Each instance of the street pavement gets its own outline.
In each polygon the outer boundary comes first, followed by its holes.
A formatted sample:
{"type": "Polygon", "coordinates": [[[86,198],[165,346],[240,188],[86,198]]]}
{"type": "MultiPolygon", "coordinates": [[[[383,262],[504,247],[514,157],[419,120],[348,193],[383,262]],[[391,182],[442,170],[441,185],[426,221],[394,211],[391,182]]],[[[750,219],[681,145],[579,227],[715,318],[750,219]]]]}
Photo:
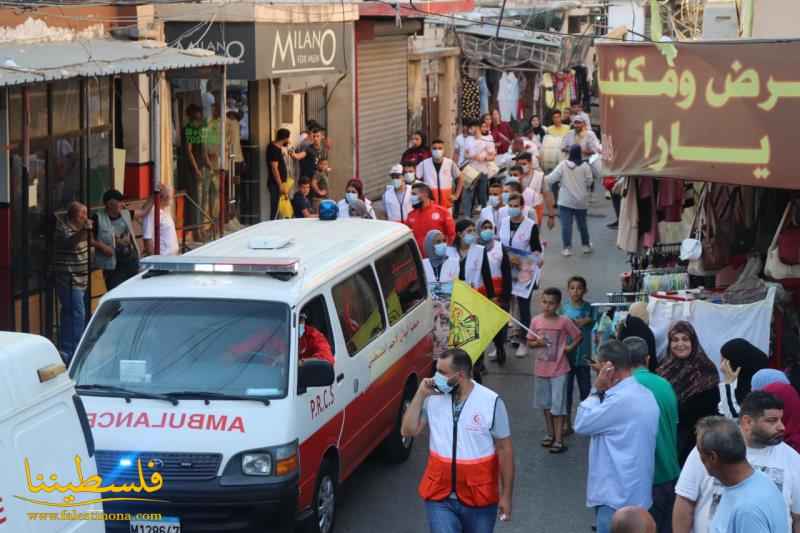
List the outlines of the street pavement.
{"type": "MultiPolygon", "coordinates": [[[[509,352],[509,360],[503,369],[490,361],[484,384],[498,392],[505,400],[510,414],[516,471],[512,521],[499,524],[495,531],[502,533],[590,533],[593,513],[585,507],[585,487],[587,471],[588,439],[575,435],[567,439],[568,451],[559,455],[551,454],[539,445],[544,433],[544,423],[541,413],[532,408],[533,394],[532,359],[517,359],[509,352]]],[[[427,433],[415,441],[411,458],[403,465],[387,465],[377,457],[368,459],[340,489],[336,533],[416,533],[428,530],[424,507],[416,490],[427,459],[427,433]]],[[[573,275],[583,275],[589,283],[588,301],[606,301],[605,292],[619,290],[619,273],[625,270],[625,254],[615,247],[616,231],[605,228],[613,216],[610,200],[604,199],[600,188],[590,209],[589,226],[595,253],[587,256],[580,253],[580,242],[576,226],[573,232],[573,250],[578,253],[568,258],[561,256],[560,225],[551,230],[543,229],[543,240],[547,241],[542,287],[555,286],[564,289],[568,278],[573,275]]]]}

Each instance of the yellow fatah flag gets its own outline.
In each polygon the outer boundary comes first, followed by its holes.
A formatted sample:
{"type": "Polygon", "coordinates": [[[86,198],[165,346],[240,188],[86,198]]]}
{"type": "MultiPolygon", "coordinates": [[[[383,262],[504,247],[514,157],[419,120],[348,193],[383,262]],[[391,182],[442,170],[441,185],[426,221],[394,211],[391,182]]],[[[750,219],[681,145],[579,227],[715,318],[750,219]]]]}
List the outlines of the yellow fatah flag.
{"type": "Polygon", "coordinates": [[[473,362],[477,360],[496,335],[508,322],[509,314],[490,300],[462,281],[456,280],[453,284],[450,307],[450,328],[448,342],[449,348],[459,348],[465,350],[470,356],[473,362]]]}

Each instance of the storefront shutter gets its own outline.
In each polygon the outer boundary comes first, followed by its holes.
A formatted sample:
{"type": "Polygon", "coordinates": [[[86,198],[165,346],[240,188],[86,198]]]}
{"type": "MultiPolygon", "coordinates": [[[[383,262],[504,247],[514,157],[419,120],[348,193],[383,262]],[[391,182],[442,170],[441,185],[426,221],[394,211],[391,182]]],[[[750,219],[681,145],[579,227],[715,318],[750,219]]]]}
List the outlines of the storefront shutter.
{"type": "Polygon", "coordinates": [[[376,38],[358,44],[358,100],[359,122],[359,162],[360,176],[365,186],[365,194],[372,199],[379,197],[388,182],[388,172],[392,165],[398,163],[407,146],[407,36],[393,36],[376,38]]]}

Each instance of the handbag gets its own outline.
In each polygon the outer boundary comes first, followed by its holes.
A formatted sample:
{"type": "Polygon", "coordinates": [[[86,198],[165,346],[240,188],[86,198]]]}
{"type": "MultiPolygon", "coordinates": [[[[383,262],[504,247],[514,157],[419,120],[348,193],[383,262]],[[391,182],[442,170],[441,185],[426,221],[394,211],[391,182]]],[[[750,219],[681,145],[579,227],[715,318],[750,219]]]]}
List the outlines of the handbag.
{"type": "Polygon", "coordinates": [[[468,164],[461,169],[461,175],[463,182],[464,188],[471,188],[472,184],[479,178],[480,172],[469,164],[468,164]]]}
{"type": "Polygon", "coordinates": [[[789,202],[787,205],[767,253],[767,257],[764,270],[766,275],[773,279],[780,280],[788,278],[800,278],[800,265],[793,265],[787,264],[781,261],[780,252],[778,242],[781,235],[783,227],[793,207],[793,203],[789,202]]]}
{"type": "MultiPolygon", "coordinates": [[[[735,229],[732,236],[731,251],[732,256],[746,255],[752,251],[755,244],[757,231],[755,221],[748,228],[746,217],[744,211],[744,200],[741,187],[737,187],[735,192],[734,200],[736,207],[734,214],[733,226],[735,229]]],[[[753,202],[753,221],[758,220],[758,216],[756,210],[755,194],[753,194],[754,201],[753,202]]]]}
{"type": "MultiPolygon", "coordinates": [[[[792,227],[783,229],[778,239],[778,251],[781,262],[788,265],[796,265],[800,264],[800,227],[793,221],[787,221],[792,227]]],[[[793,204],[790,202],[790,206],[793,204]]]]}

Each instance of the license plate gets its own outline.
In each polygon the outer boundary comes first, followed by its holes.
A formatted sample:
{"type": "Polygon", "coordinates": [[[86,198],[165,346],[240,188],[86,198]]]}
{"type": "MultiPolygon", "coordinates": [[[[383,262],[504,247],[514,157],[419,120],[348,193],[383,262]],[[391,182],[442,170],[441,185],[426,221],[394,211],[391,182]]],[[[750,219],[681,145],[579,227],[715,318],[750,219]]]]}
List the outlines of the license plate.
{"type": "Polygon", "coordinates": [[[181,533],[181,527],[179,517],[163,517],[159,520],[146,520],[132,519],[130,522],[130,533],[181,533]]]}

